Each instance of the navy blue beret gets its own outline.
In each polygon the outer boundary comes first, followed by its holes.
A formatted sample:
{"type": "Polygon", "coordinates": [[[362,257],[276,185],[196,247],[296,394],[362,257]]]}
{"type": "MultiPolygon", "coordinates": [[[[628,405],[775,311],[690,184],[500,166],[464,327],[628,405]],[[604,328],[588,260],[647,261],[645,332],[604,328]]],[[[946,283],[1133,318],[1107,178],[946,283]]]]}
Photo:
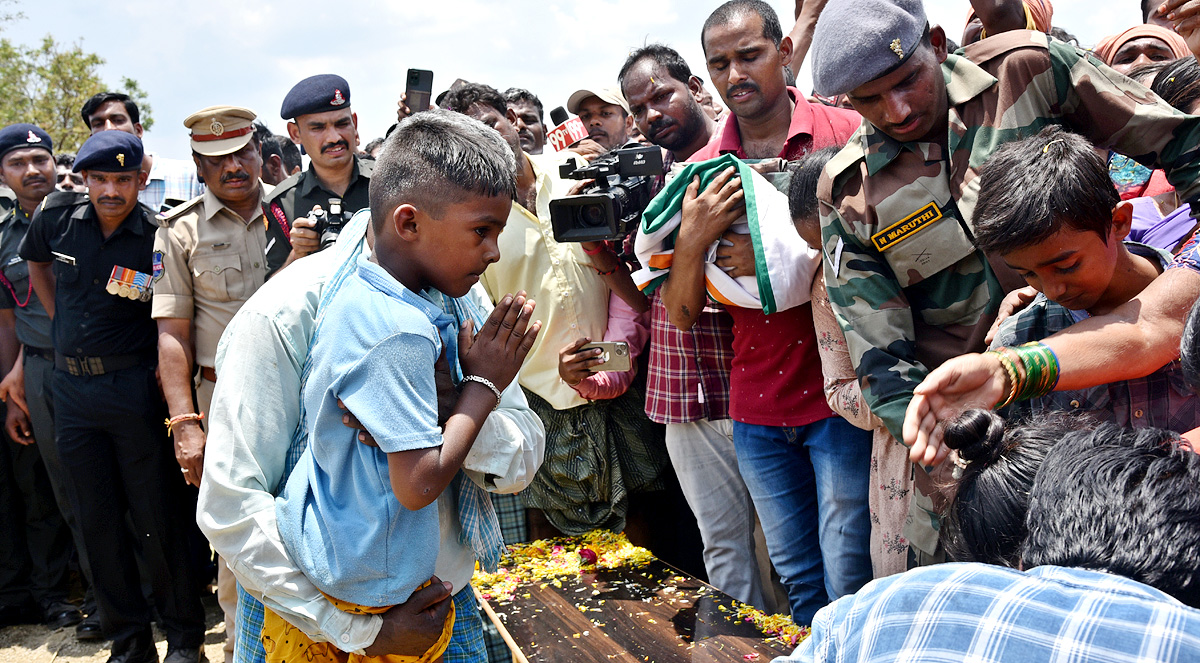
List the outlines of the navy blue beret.
{"type": "Polygon", "coordinates": [[[87,139],[78,152],[73,167],[74,173],[86,170],[94,170],[106,172],[121,172],[139,170],[143,159],[143,146],[141,140],[135,135],[119,130],[108,130],[96,133],[87,139]]]}
{"type": "Polygon", "coordinates": [[[295,85],[284,98],[281,109],[281,119],[290,120],[303,115],[335,110],[350,106],[350,90],[345,78],[332,74],[321,74],[304,79],[295,85]]]}
{"type": "Polygon", "coordinates": [[[830,0],[821,13],[812,39],[811,54],[814,87],[817,94],[830,97],[846,93],[889,72],[904,62],[918,47],[928,21],[921,0],[830,0]]]}
{"type": "Polygon", "coordinates": [[[0,130],[0,158],[12,151],[18,149],[36,147],[43,148],[52,153],[53,145],[50,136],[36,125],[23,123],[8,126],[0,130]]]}

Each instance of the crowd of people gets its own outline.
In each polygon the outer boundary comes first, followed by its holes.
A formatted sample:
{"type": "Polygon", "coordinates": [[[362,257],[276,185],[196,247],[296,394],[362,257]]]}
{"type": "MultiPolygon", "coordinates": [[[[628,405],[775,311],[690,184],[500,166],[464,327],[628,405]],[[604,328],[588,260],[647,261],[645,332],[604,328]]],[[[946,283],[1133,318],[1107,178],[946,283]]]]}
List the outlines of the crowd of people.
{"type": "Polygon", "coordinates": [[[79,111],[92,133],[76,154],[55,154],[50,128],[18,123],[0,130],[0,310],[0,398],[7,404],[0,478],[0,624],[39,623],[111,642],[111,663],[158,663],[151,622],[167,636],[167,663],[204,661],[204,595],[212,583],[225,619],[225,662],[347,661],[351,655],[454,661],[507,661],[508,649],[484,621],[469,582],[475,569],[496,570],[506,543],[610,529],[741,601],[813,628],[788,660],[1050,660],[1052,652],[1081,652],[1081,661],[1189,660],[1200,655],[1200,396],[1200,227],[1191,206],[1200,193],[1200,1],[1142,2],[1144,22],[1087,49],[1054,21],[1050,0],[972,0],[960,45],[927,19],[921,0],[798,0],[792,30],[761,0],[729,0],[706,17],[700,33],[707,84],[669,44],[636,47],[610,82],[590,81],[563,104],[588,134],[555,152],[540,97],[507,81],[456,82],[426,110],[401,97],[388,135],[362,143],[348,81],[331,73],[300,80],[280,103],[287,136],[272,135],[250,108],[214,105],[187,116],[193,160],[179,162],[145,151],[137,103],[122,93],[97,93],[79,111]],[[598,190],[589,166],[648,146],[665,164],[630,223],[566,242],[562,199],[598,190]],[[807,96],[792,77],[807,58],[816,88],[807,96]]]}

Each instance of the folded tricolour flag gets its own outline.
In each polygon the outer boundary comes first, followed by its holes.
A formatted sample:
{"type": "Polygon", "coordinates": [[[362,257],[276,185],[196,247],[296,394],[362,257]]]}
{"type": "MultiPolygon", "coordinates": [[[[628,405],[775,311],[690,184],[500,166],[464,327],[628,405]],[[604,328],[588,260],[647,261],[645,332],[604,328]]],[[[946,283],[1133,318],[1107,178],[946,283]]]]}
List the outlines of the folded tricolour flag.
{"type": "Polygon", "coordinates": [[[820,263],[820,253],[801,239],[791,221],[787,196],[779,191],[765,178],[736,157],[728,154],[714,159],[686,165],[651,202],[644,214],[634,248],[635,254],[643,267],[632,275],[638,287],[649,294],[662,284],[670,270],[676,238],[681,220],[681,208],[687,186],[699,175],[701,190],[730,165],[736,166],[745,193],[746,215],[730,226],[731,231],[751,235],[755,256],[756,277],[731,277],[715,264],[717,242],[708,250],[704,272],[707,292],[712,300],[730,306],[758,308],[769,314],[804,304],[810,300],[812,279],[820,263]]]}

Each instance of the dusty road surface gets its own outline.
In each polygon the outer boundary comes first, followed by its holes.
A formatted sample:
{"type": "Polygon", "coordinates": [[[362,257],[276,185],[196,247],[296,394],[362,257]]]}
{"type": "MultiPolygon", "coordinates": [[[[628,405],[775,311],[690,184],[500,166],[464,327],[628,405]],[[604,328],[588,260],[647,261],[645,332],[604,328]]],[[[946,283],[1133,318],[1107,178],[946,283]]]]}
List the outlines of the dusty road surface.
{"type": "MultiPolygon", "coordinates": [[[[109,641],[78,642],[74,636],[74,626],[54,631],[40,625],[24,625],[0,628],[0,663],[104,663],[109,655],[109,641]]],[[[225,639],[225,627],[222,615],[214,596],[206,596],[204,600],[206,611],[206,625],[205,652],[210,663],[224,663],[222,647],[225,639]]],[[[162,632],[155,628],[154,632],[160,661],[165,657],[167,645],[162,632]]]]}

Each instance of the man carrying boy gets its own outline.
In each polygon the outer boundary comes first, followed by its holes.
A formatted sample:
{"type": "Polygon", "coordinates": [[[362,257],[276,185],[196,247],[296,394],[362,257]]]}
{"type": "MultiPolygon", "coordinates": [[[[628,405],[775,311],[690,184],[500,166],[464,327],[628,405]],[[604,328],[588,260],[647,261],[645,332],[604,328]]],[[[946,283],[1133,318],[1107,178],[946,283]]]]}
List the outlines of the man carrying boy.
{"type": "MultiPolygon", "coordinates": [[[[380,613],[406,600],[433,575],[439,551],[438,497],[451,486],[460,504],[482,494],[460,471],[490,412],[500,404],[501,391],[514,379],[541,326],[529,320],[535,306],[522,295],[505,294],[488,321],[465,296],[500,254],[498,243],[515,196],[514,161],[495,131],[445,110],[411,117],[384,145],[385,158],[376,172],[370,194],[374,251],[342,266],[323,292],[303,389],[309,443],[278,501],[277,516],[283,541],[303,572],[348,612],[380,613]],[[461,394],[442,427],[434,365],[444,358],[449,364],[461,394]],[[356,431],[343,425],[343,404],[375,441],[374,447],[358,443],[356,431]]],[[[269,611],[262,633],[268,661],[292,662],[304,653],[313,661],[346,659],[331,651],[324,660],[312,643],[269,611]]],[[[496,570],[501,542],[497,524],[490,539],[472,543],[485,569],[496,570]]],[[[454,618],[448,615],[442,638],[425,655],[437,658],[448,646],[454,618]]]]}
{"type": "MultiPolygon", "coordinates": [[[[262,642],[263,604],[313,638],[332,642],[339,650],[373,654],[421,655],[437,639],[452,602],[458,618],[445,661],[486,660],[478,611],[469,584],[477,557],[473,523],[488,518],[480,499],[476,510],[447,492],[439,502],[440,539],[435,582],[382,615],[353,615],[337,609],[299,569],[280,538],[274,498],[308,443],[307,433],[293,439],[292,431],[305,431],[301,400],[303,370],[313,339],[318,304],[326,288],[333,287],[335,271],[353,269],[363,248],[368,215],[360,212],[344,229],[338,245],[308,258],[301,269],[286,270],[263,286],[236,314],[218,347],[216,367],[221,376],[214,393],[198,516],[200,527],[237,577],[241,588],[238,610],[239,635],[234,658],[241,663],[264,660],[262,642]]],[[[515,383],[503,391],[499,408],[491,413],[463,467],[472,482],[492,492],[513,493],[525,487],[541,463],[545,431],[515,383]]],[[[467,296],[483,310],[491,306],[479,287],[467,296]]],[[[394,132],[395,142],[406,143],[406,122],[394,132]]],[[[450,124],[444,131],[465,136],[461,125],[450,124]]],[[[385,150],[380,161],[386,168],[391,153],[385,150]]],[[[420,113],[425,123],[440,113],[420,113]]],[[[443,406],[454,408],[452,395],[443,406]]]]}
{"type": "MultiPolygon", "coordinates": [[[[1173,257],[1166,252],[1133,242],[1123,242],[1132,221],[1130,205],[1120,202],[1104,162],[1086,140],[1052,125],[1031,138],[1005,145],[986,162],[980,177],[980,192],[975,214],[975,242],[980,249],[1003,260],[1040,293],[1029,306],[1003,322],[991,348],[1012,347],[1038,341],[1091,315],[1105,315],[1140,292],[1161,273],[1173,257]]],[[[1188,389],[1176,361],[1146,377],[1077,391],[1062,391],[1016,405],[1020,412],[1051,410],[1079,411],[1127,427],[1155,427],[1184,432],[1198,426],[1198,398],[1188,389]]]]}

